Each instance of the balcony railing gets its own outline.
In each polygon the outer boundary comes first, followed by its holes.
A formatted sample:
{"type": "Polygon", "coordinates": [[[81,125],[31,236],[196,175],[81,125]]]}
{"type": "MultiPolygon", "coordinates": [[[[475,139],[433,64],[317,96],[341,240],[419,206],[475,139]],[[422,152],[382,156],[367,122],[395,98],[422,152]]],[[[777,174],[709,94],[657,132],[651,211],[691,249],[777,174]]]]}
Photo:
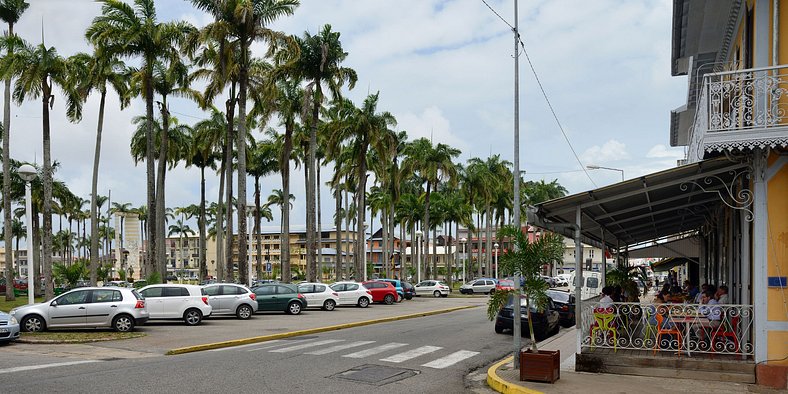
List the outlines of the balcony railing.
{"type": "Polygon", "coordinates": [[[688,158],[689,163],[702,160],[705,152],[747,148],[785,146],[788,142],[788,64],[780,66],[721,72],[707,73],[704,78],[694,120],[691,130],[688,158]]]}
{"type": "Polygon", "coordinates": [[[591,303],[582,310],[582,343],[585,348],[605,348],[619,350],[645,350],[654,352],[728,354],[746,357],[755,353],[752,342],[753,320],[753,309],[751,305],[722,305],[615,303],[609,308],[600,308],[599,303],[591,303]]]}

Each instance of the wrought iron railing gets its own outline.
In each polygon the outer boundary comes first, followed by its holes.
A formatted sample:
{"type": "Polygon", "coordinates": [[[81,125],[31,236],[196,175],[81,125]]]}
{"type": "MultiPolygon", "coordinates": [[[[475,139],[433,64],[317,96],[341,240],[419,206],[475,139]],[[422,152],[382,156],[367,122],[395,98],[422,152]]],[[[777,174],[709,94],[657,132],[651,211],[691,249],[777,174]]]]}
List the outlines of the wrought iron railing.
{"type": "Polygon", "coordinates": [[[720,304],[716,305],[678,304],[614,303],[611,307],[602,308],[599,303],[591,303],[583,308],[581,333],[583,346],[590,348],[605,348],[619,350],[647,350],[655,352],[729,354],[748,356],[754,353],[752,341],[753,323],[753,309],[751,305],[720,304]]]}

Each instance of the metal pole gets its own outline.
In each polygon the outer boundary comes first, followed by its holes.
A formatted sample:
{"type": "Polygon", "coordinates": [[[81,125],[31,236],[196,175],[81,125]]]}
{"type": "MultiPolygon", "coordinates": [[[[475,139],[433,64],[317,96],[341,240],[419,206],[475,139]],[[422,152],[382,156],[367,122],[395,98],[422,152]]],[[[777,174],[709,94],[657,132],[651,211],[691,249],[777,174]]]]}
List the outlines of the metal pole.
{"type": "Polygon", "coordinates": [[[462,280],[464,285],[466,281],[466,269],[467,261],[466,249],[466,244],[467,243],[463,242],[463,280],[462,280]]]}
{"type": "Polygon", "coordinates": [[[582,262],[583,250],[583,246],[581,240],[581,210],[580,206],[577,206],[576,211],[575,243],[575,261],[576,265],[575,270],[575,312],[577,333],[576,350],[576,354],[581,354],[581,348],[583,331],[582,318],[582,290],[585,284],[585,280],[583,274],[583,266],[582,262]]]}
{"type": "Polygon", "coordinates": [[[420,256],[421,246],[420,235],[421,237],[421,231],[417,231],[416,234],[416,239],[417,247],[416,251],[417,269],[417,283],[421,283],[421,260],[420,256]]]}
{"type": "MultiPolygon", "coordinates": [[[[28,303],[32,304],[36,301],[34,300],[35,288],[35,271],[33,266],[35,263],[33,256],[33,242],[32,211],[31,182],[26,180],[25,185],[26,215],[27,239],[26,241],[27,249],[27,262],[28,270],[27,274],[28,280],[28,303]]],[[[13,282],[7,282],[7,285],[12,286],[13,282]]]]}
{"type": "MultiPolygon", "coordinates": [[[[514,183],[513,188],[514,198],[513,202],[514,218],[514,225],[519,230],[521,229],[520,212],[521,208],[520,197],[520,167],[519,136],[519,55],[518,0],[514,0],[514,5],[514,159],[513,177],[514,183]]],[[[521,315],[519,298],[520,290],[520,277],[519,272],[514,272],[514,287],[517,298],[513,304],[514,308],[513,328],[514,346],[514,368],[520,368],[519,356],[522,347],[521,334],[521,315]]]]}

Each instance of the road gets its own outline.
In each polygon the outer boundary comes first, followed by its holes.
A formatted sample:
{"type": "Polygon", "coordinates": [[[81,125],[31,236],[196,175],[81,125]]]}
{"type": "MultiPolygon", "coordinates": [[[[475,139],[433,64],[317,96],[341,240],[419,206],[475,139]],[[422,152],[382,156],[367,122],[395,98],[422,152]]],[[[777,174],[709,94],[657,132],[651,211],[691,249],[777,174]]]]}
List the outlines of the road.
{"type": "Polygon", "coordinates": [[[7,357],[0,365],[3,392],[102,392],[106,391],[143,393],[152,392],[195,392],[236,391],[270,393],[348,393],[371,391],[384,393],[423,392],[461,393],[477,390],[467,386],[466,374],[503,357],[511,348],[511,336],[494,334],[491,323],[485,317],[483,307],[444,314],[348,329],[263,343],[175,356],[166,356],[123,349],[104,348],[107,353],[101,357],[61,357],[53,354],[39,355],[37,359],[25,359],[26,354],[10,354],[11,361],[16,360],[15,366],[9,366],[7,357]]]}

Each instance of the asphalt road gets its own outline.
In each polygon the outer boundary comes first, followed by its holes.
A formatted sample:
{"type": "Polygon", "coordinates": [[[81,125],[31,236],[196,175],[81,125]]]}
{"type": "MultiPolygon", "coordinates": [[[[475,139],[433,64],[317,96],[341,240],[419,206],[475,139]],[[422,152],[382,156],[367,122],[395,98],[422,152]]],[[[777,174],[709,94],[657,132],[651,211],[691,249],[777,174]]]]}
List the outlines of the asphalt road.
{"type": "MultiPolygon", "coordinates": [[[[355,393],[359,392],[402,393],[457,393],[479,391],[468,385],[466,377],[468,373],[503,357],[511,348],[511,335],[495,335],[492,322],[486,320],[483,307],[457,312],[355,328],[271,342],[175,356],[160,356],[118,359],[111,356],[97,359],[83,358],[63,358],[39,359],[35,364],[0,368],[0,379],[3,393],[31,392],[68,393],[113,392],[145,393],[216,392],[289,393],[355,393]]],[[[26,355],[17,353],[19,361],[26,355]]]]}

